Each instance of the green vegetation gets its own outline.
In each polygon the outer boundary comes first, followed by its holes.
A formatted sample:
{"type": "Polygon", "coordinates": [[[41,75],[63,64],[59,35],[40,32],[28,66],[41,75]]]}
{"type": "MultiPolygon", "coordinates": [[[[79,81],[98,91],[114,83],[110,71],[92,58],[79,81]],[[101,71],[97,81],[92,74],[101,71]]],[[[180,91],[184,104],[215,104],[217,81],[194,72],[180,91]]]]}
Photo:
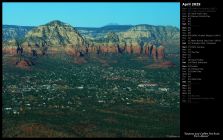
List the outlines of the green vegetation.
{"type": "Polygon", "coordinates": [[[2,132],[4,137],[164,137],[179,136],[180,130],[179,95],[180,91],[179,82],[180,78],[179,69],[179,58],[167,58],[176,64],[176,67],[155,69],[146,67],[154,62],[146,57],[139,58],[133,55],[121,55],[115,54],[95,56],[87,56],[83,59],[87,62],[83,64],[74,64],[76,58],[61,54],[55,55],[46,55],[37,58],[34,65],[29,69],[24,69],[17,67],[14,62],[14,56],[3,56],[3,90],[2,94],[3,102],[3,128],[2,132]]]}

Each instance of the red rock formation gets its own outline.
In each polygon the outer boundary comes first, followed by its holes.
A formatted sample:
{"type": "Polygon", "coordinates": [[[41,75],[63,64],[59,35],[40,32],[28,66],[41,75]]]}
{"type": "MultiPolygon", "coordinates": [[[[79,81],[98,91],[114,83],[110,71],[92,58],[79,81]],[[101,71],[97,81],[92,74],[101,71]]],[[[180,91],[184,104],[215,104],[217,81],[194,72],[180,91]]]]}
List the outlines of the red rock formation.
{"type": "Polygon", "coordinates": [[[71,47],[67,47],[66,49],[65,47],[65,53],[70,56],[76,56],[76,49],[71,47]]]}
{"type": "Polygon", "coordinates": [[[134,54],[140,55],[140,47],[138,46],[133,46],[133,50],[134,54]]]}
{"type": "Polygon", "coordinates": [[[3,55],[4,54],[16,55],[16,48],[12,47],[7,47],[9,48],[2,48],[3,55]]]}
{"type": "Polygon", "coordinates": [[[156,46],[154,44],[152,48],[151,47],[152,51],[151,49],[151,54],[152,58],[156,60],[157,58],[157,53],[156,46]]]}
{"type": "Polygon", "coordinates": [[[166,66],[170,66],[171,67],[175,65],[175,64],[170,61],[164,61],[166,62],[162,62],[161,64],[166,66]]]}
{"type": "MultiPolygon", "coordinates": [[[[156,46],[149,43],[145,43],[142,50],[140,45],[137,43],[133,43],[129,44],[124,44],[120,45],[120,48],[124,50],[124,53],[130,54],[141,55],[147,56],[152,58],[155,60],[163,60],[165,56],[165,48],[162,46],[156,47],[156,46]]],[[[48,53],[51,54],[61,53],[61,51],[71,56],[78,57],[80,56],[80,52],[82,52],[84,55],[86,52],[86,46],[82,46],[68,45],[70,46],[54,47],[49,47],[48,49],[48,53]]],[[[118,54],[118,50],[116,45],[114,44],[90,44],[88,48],[88,53],[89,55],[94,54],[96,55],[98,50],[100,50],[99,54],[107,54],[111,53],[114,54],[118,54]]],[[[15,53],[15,49],[9,49],[3,48],[3,52],[6,53],[15,53]]],[[[34,46],[33,46],[24,47],[24,49],[26,54],[31,52],[31,50],[34,46]]],[[[39,54],[41,53],[39,49],[37,49],[37,54],[39,54]]]]}
{"type": "Polygon", "coordinates": [[[27,60],[22,60],[18,62],[17,61],[16,67],[23,68],[21,69],[26,69],[30,70],[30,66],[33,64],[29,61],[27,60]]]}
{"type": "Polygon", "coordinates": [[[168,68],[173,67],[176,65],[170,61],[164,61],[166,62],[161,62],[152,64],[146,67],[151,68],[168,68]]]}
{"type": "Polygon", "coordinates": [[[163,46],[159,46],[157,49],[157,57],[159,60],[164,59],[165,55],[164,51],[164,47],[163,46]]]}
{"type": "Polygon", "coordinates": [[[101,53],[103,54],[107,53],[107,47],[106,46],[102,46],[101,49],[101,53]]]}

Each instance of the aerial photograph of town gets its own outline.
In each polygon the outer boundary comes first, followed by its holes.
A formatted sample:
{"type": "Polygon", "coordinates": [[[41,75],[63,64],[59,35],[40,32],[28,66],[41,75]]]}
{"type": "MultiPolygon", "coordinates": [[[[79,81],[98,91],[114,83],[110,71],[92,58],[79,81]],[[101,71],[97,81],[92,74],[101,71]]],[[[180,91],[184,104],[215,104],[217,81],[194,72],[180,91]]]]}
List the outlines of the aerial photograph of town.
{"type": "Polygon", "coordinates": [[[180,133],[180,4],[176,2],[166,3],[162,2],[118,3],[89,2],[85,3],[54,3],[2,2],[3,21],[2,30],[2,137],[9,138],[112,138],[148,138],[179,137],[180,133]]]}

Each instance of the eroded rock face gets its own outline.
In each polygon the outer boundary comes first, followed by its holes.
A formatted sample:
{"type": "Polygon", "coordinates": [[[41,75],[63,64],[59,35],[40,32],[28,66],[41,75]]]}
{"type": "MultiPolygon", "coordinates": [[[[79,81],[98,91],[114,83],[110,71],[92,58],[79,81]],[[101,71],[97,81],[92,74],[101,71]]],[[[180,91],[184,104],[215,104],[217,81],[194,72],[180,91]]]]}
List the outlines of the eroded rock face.
{"type": "Polygon", "coordinates": [[[84,45],[84,39],[76,29],[70,25],[67,24],[56,20],[41,26],[36,27],[31,30],[26,34],[25,39],[24,45],[29,45],[33,46],[37,44],[41,47],[42,45],[46,43],[51,46],[58,46],[67,45],[71,44],[75,46],[80,46],[84,45]]]}
{"type": "Polygon", "coordinates": [[[160,59],[164,59],[165,55],[164,51],[164,47],[163,46],[159,46],[157,49],[157,59],[162,60],[160,59]]]}
{"type": "Polygon", "coordinates": [[[100,45],[91,45],[88,47],[80,46],[82,47],[65,47],[65,53],[71,56],[79,56],[79,52],[83,52],[85,54],[98,54],[96,55],[104,54],[108,54],[110,53],[115,54],[132,54],[140,56],[145,56],[152,59],[157,60],[164,60],[165,56],[165,50],[164,46],[161,46],[157,47],[154,45],[148,43],[142,47],[140,45],[136,44],[130,46],[124,45],[110,45],[106,44],[100,45]],[[120,53],[120,49],[122,52],[120,53]]]}
{"type": "Polygon", "coordinates": [[[157,50],[155,45],[153,45],[151,49],[151,56],[153,59],[157,59],[157,50]]]}
{"type": "MultiPolygon", "coordinates": [[[[174,43],[176,45],[164,45],[167,52],[171,51],[175,52],[180,49],[178,47],[180,36],[180,32],[178,28],[169,26],[156,26],[144,24],[137,25],[131,26],[124,25],[112,26],[97,28],[89,28],[85,27],[81,28],[79,27],[75,28],[70,25],[57,20],[55,20],[43,25],[36,27],[15,26],[11,25],[3,26],[3,41],[4,47],[10,47],[15,46],[15,39],[19,37],[20,38],[25,38],[24,46],[35,47],[37,43],[40,49],[44,43],[51,47],[55,48],[68,46],[77,47],[86,46],[87,43],[92,44],[96,47],[101,46],[103,52],[117,52],[117,48],[115,47],[118,43],[121,49],[126,48],[125,53],[128,53],[140,55],[144,54],[150,57],[156,57],[152,53],[152,44],[156,44],[158,48],[157,42],[159,43],[170,44],[174,43]],[[140,42],[143,42],[143,48],[140,42]]],[[[157,49],[157,59],[162,59],[164,56],[163,50],[161,49],[157,49]]],[[[90,50],[91,45],[89,47],[90,52],[96,52],[96,50],[90,50]]]]}

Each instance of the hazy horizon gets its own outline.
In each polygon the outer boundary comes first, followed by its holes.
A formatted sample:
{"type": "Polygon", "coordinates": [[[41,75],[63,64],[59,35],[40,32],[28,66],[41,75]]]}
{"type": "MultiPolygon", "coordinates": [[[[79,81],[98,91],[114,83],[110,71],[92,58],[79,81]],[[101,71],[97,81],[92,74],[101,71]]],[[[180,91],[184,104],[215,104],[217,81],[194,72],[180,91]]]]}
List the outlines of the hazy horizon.
{"type": "MultiPolygon", "coordinates": [[[[127,25],[121,24],[116,23],[118,24],[112,24],[108,23],[110,24],[106,24],[104,25],[99,27],[95,27],[83,26],[74,26],[70,25],[73,27],[82,28],[99,28],[107,26],[133,26],[140,25],[144,25],[144,23],[134,25],[130,24],[125,24],[127,25]]],[[[22,25],[8,24],[3,24],[3,26],[17,26],[32,27],[36,27],[44,25],[50,22],[52,21],[50,21],[46,23],[45,24],[33,26],[31,25],[22,25]]],[[[175,27],[179,29],[179,27],[170,25],[157,25],[147,24],[145,25],[159,26],[170,26],[175,27]]],[[[54,21],[56,20],[51,20],[54,21]]],[[[65,23],[68,24],[70,23],[65,23]]],[[[61,22],[63,22],[62,20],[61,22]]]]}

